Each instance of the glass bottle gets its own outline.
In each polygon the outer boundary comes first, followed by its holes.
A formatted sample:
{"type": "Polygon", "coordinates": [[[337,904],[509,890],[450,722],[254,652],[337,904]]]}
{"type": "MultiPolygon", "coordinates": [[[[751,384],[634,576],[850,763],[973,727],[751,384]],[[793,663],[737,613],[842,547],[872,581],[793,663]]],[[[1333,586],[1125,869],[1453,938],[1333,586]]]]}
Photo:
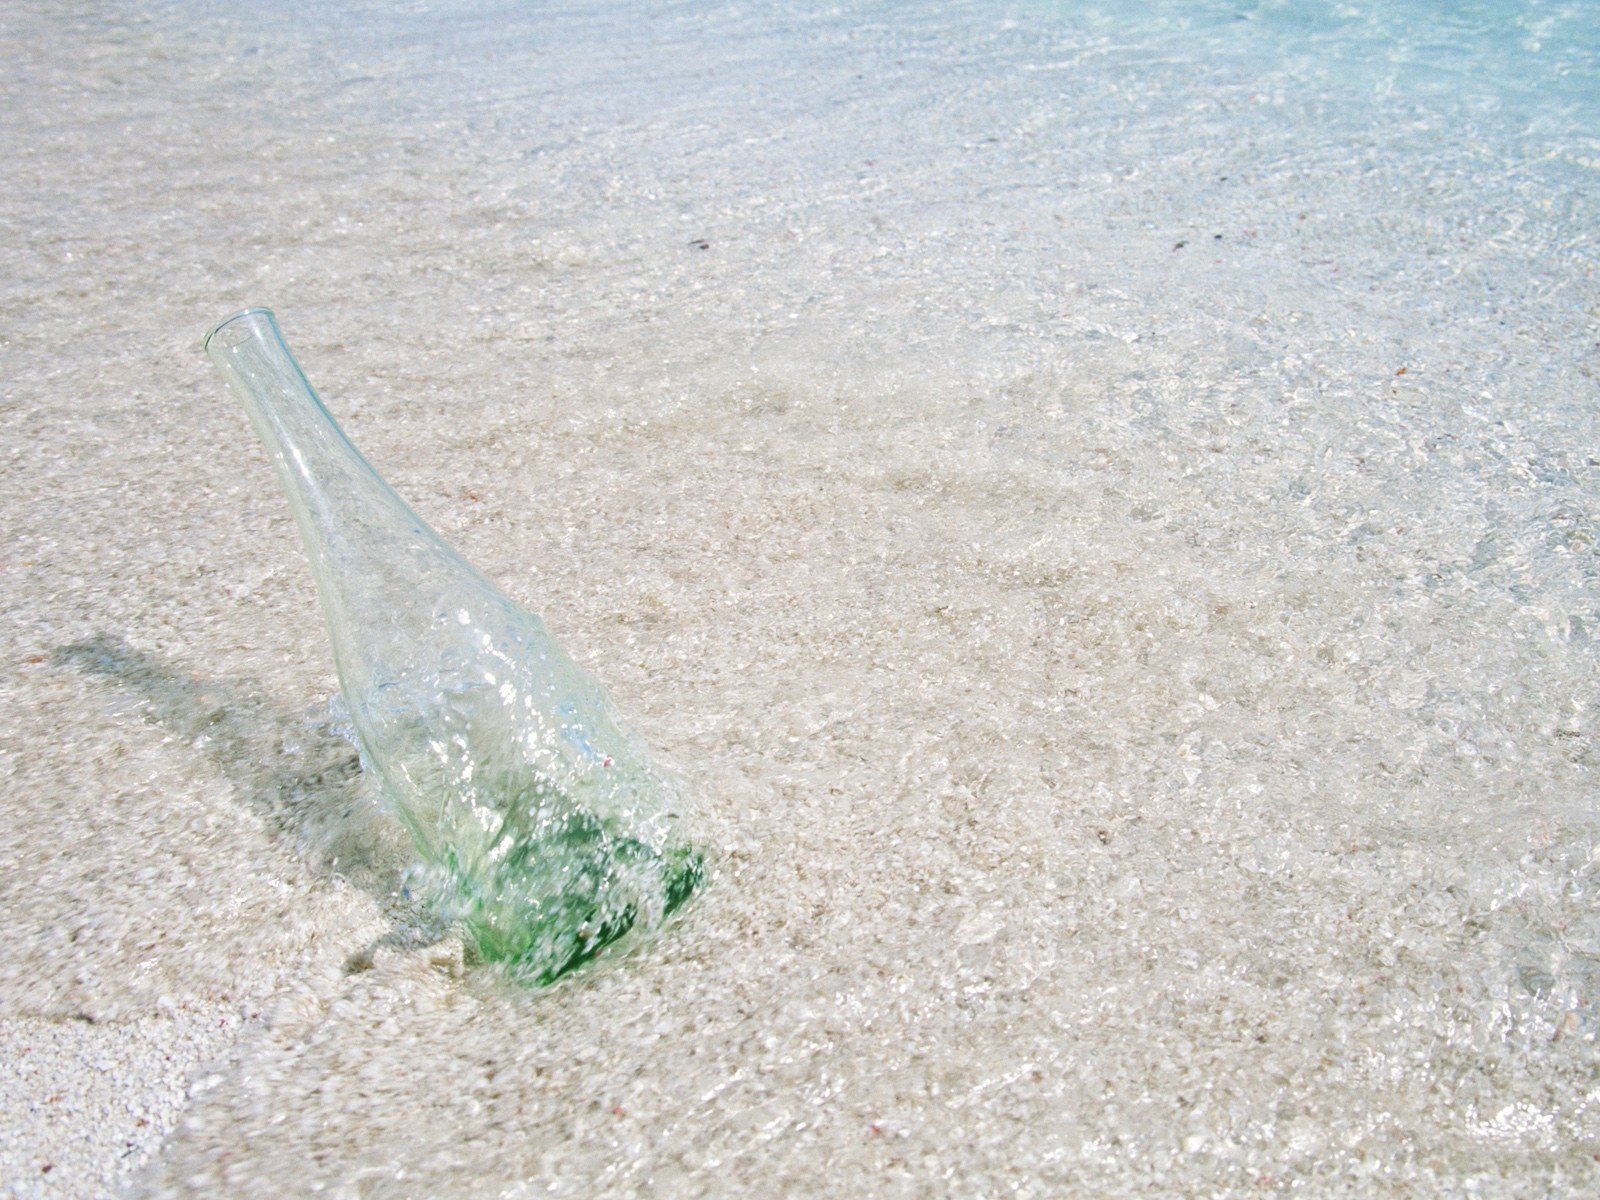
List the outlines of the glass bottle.
{"type": "Polygon", "coordinates": [[[515,605],[419,518],[367,463],[327,412],[289,351],[271,312],[253,308],[223,321],[205,337],[205,349],[247,411],[286,492],[310,561],[361,760],[422,855],[417,877],[442,914],[461,923],[485,960],[504,963],[514,978],[534,984],[549,983],[633,929],[655,927],[694,893],[704,878],[704,862],[681,828],[685,800],[675,779],[653,766],[642,743],[625,729],[605,692],[560,649],[537,616],[515,605]]]}

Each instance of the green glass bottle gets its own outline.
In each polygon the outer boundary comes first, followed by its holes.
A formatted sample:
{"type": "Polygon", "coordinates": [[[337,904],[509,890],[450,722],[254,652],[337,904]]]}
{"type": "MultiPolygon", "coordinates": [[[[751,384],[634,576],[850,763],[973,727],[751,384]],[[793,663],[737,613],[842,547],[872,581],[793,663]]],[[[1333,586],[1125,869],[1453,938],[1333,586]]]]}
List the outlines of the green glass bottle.
{"type": "Polygon", "coordinates": [[[705,862],[684,831],[685,798],[676,780],[653,765],[643,744],[625,729],[606,693],[561,650],[538,617],[514,604],[421,520],[372,469],[326,411],[284,342],[271,312],[255,308],[227,319],[206,335],[205,348],[248,413],[288,496],[314,575],[358,749],[390,808],[415,839],[428,898],[449,918],[461,923],[485,960],[504,963],[513,978],[536,985],[551,982],[630,931],[652,929],[694,894],[704,880],[705,862]]]}

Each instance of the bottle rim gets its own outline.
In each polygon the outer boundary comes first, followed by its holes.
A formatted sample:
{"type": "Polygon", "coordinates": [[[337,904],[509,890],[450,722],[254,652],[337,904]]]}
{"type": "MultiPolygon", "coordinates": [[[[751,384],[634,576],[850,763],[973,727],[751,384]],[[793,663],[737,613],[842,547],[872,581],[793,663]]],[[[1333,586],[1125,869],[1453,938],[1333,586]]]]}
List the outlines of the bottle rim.
{"type": "Polygon", "coordinates": [[[269,324],[275,324],[275,319],[271,310],[261,307],[252,307],[233,314],[216,324],[207,332],[202,341],[202,351],[210,352],[213,340],[230,327],[237,331],[238,324],[251,318],[265,317],[269,324]]]}

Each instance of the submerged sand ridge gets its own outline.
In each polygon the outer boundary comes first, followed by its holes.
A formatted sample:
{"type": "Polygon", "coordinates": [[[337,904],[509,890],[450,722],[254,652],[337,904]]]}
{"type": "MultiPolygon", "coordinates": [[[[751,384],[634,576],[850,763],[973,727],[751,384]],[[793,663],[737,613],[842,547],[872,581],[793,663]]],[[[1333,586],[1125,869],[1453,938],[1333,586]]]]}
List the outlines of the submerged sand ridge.
{"type": "Polygon", "coordinates": [[[2,791],[0,1178],[8,1195],[1063,1195],[1584,1191],[1595,1175],[1594,631],[1597,625],[1593,204],[1587,143],[1593,22],[1484,9],[1418,29],[1401,6],[1318,15],[1158,6],[1136,21],[1110,11],[576,8],[535,14],[500,5],[354,15],[196,14],[177,4],[129,13],[16,9],[4,19],[0,296],[7,468],[0,494],[2,791]],[[197,347],[210,322],[253,303],[271,304],[329,407],[399,492],[558,637],[687,776],[708,809],[715,878],[664,937],[541,993],[505,989],[405,898],[406,841],[375,809],[327,704],[335,686],[308,572],[263,455],[197,347]]]}

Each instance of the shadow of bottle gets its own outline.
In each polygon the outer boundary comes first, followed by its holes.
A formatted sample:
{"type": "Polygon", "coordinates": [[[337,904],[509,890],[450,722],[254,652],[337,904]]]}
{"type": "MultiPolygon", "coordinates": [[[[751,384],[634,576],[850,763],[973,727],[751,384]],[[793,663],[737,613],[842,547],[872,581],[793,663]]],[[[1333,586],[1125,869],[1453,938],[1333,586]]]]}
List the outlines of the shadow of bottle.
{"type": "Polygon", "coordinates": [[[444,938],[444,924],[411,900],[402,881],[407,862],[403,835],[379,812],[363,779],[359,755],[332,713],[297,715],[271,701],[255,680],[206,677],[134,646],[115,634],[102,633],[53,650],[51,662],[108,680],[134,702],[136,714],[204,753],[231,784],[238,799],[261,818],[272,836],[291,844],[298,857],[317,873],[342,878],[376,898],[390,919],[390,931],[350,956],[345,967],[350,973],[368,968],[380,948],[420,949],[444,938]]]}

